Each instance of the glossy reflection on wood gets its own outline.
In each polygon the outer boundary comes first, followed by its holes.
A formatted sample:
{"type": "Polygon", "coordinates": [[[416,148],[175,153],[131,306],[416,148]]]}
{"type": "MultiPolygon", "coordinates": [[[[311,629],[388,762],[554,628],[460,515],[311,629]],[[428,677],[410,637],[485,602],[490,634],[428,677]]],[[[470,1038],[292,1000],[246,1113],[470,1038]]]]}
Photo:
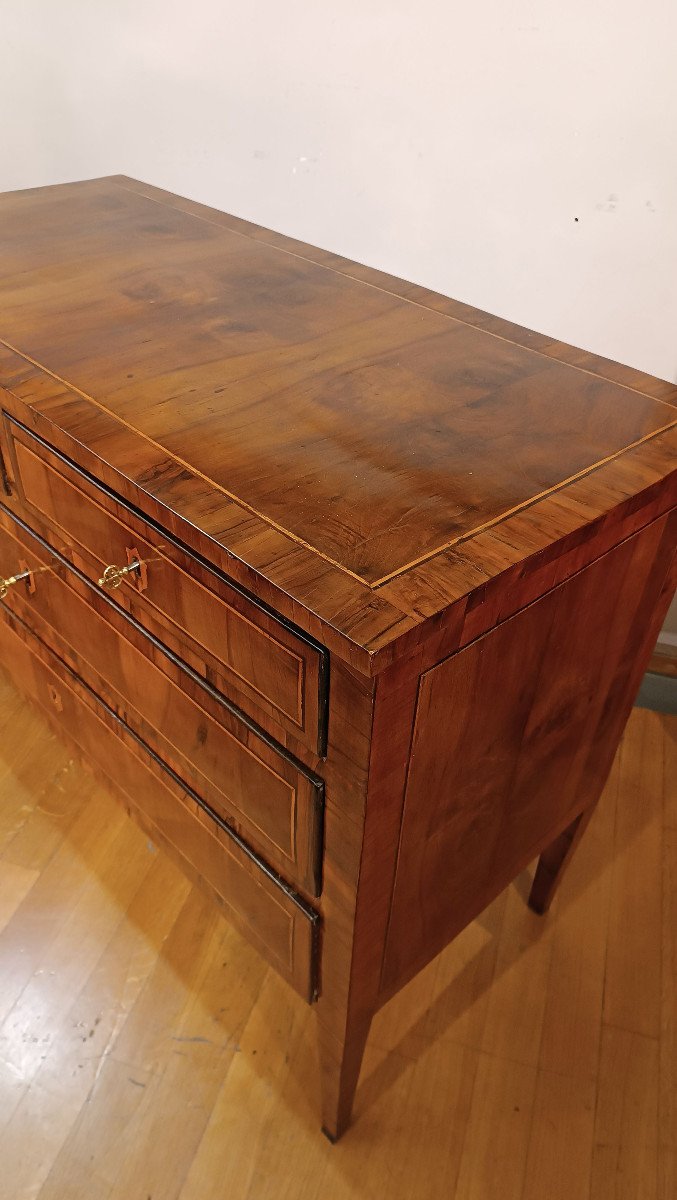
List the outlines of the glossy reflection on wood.
{"type": "Polygon", "coordinates": [[[49,547],[5,516],[6,529],[0,525],[0,562],[23,561],[41,574],[34,576],[34,590],[12,589],[5,602],[8,609],[30,624],[44,641],[55,643],[62,657],[70,661],[126,723],[203,795],[213,810],[236,826],[249,842],[294,882],[316,895],[321,877],[323,792],[322,781],[268,743],[226,707],[215,690],[206,691],[201,680],[187,677],[173,658],[165,657],[159,644],[152,644],[153,658],[148,657],[148,646],[122,614],[115,613],[115,627],[96,610],[110,607],[82,578],[69,570],[67,559],[56,559],[49,547]],[[60,572],[42,570],[56,561],[60,572]]]}
{"type": "Polygon", "coordinates": [[[28,1194],[40,1200],[119,1200],[133,1194],[176,1200],[276,1197],[399,1198],[537,1200],[602,1200],[622,1196],[669,1200],[677,1183],[677,993],[675,989],[677,839],[677,720],[635,709],[602,799],[545,924],[524,906],[528,875],[511,887],[375,1019],[356,1104],[357,1124],[334,1148],[316,1133],[317,1070],[309,1009],[302,1005],[161,851],[157,853],[103,789],[71,759],[41,720],[3,680],[0,684],[0,727],[13,733],[0,742],[0,1139],[2,1200],[28,1194]]]}
{"type": "MultiPolygon", "coordinates": [[[[21,577],[0,604],[0,656],[15,680],[153,838],[224,910],[237,930],[314,1009],[318,1034],[322,1128],[335,1141],[348,1127],[363,1057],[378,1049],[380,1013],[417,972],[446,971],[440,955],[478,919],[494,923],[496,897],[539,854],[531,907],[546,911],[596,806],[675,584],[677,388],[502,322],[465,306],[131,180],[118,177],[0,196],[0,571],[21,577]]],[[[467,962],[478,1010],[464,1021],[470,1039],[486,1016],[480,1043],[458,1041],[453,1071],[432,1063],[441,1109],[451,1095],[469,1135],[460,1159],[452,1136],[445,1159],[459,1197],[537,1187],[544,1139],[558,1101],[555,1076],[570,1076],[554,1020],[545,1043],[549,1074],[537,1080],[532,1014],[548,991],[547,964],[535,951],[557,935],[528,912],[518,916],[510,893],[505,928],[533,930],[535,973],[511,972],[509,943],[467,962]],[[501,1166],[524,1137],[524,1112],[533,1113],[535,1167],[501,1166]],[[507,1079],[498,1064],[507,1044],[517,1070],[507,1079]],[[487,1161],[480,1191],[471,1164],[487,1161]]],[[[109,1197],[137,1191],[136,1175],[146,1169],[158,1195],[177,1194],[157,1130],[201,1138],[201,1117],[182,1112],[180,1097],[201,1056],[166,1067],[177,1102],[164,1119],[155,1105],[154,1035],[141,1031],[146,1066],[134,1074],[124,1167],[104,1153],[95,1178],[109,1197]]],[[[637,1036],[658,1037],[653,1009],[641,1031],[627,1015],[637,998],[608,985],[606,1037],[579,1037],[578,1067],[586,1106],[598,1058],[606,1079],[619,1055],[639,1079],[655,1070],[653,1053],[637,1036]]],[[[243,1004],[231,1038],[267,1014],[297,1074],[279,1080],[283,1098],[303,1081],[306,1014],[278,993],[247,950],[237,964],[243,1004]]],[[[221,945],[215,917],[201,927],[196,900],[169,961],[194,950],[195,989],[215,994],[221,945]]],[[[223,1120],[248,1131],[269,1107],[262,1091],[241,1089],[223,1120]]],[[[87,1105],[73,1154],[84,1163],[106,1138],[101,1107],[87,1105]]],[[[210,1110],[235,1052],[228,1033],[207,1075],[204,1111],[210,1110]]],[[[115,1067],[92,1085],[127,1103],[125,1039],[115,1067]]],[[[623,1121],[610,1090],[600,1101],[605,1146],[623,1121]]],[[[644,939],[623,942],[639,979],[652,976],[644,939]]],[[[65,1181],[57,1149],[44,1194],[78,1194],[65,1181]]],[[[18,896],[40,884],[16,860],[12,867],[18,896]]],[[[638,879],[627,870],[621,909],[637,907],[638,879]]],[[[437,1022],[435,1004],[414,1026],[414,1043],[437,1022]]],[[[206,1194],[199,1152],[187,1194],[206,1194]]],[[[374,1072],[387,1093],[393,1059],[374,1072]]],[[[53,955],[70,955],[67,922],[53,955]]],[[[60,905],[78,883],[65,872],[60,905]]],[[[233,933],[223,957],[241,956],[233,933]]],[[[131,888],[133,855],[120,877],[131,888]]],[[[255,1172],[244,1191],[260,1195],[255,1172]]]]}
{"type": "Polygon", "coordinates": [[[206,220],[200,220],[118,185],[98,181],[31,196],[2,198],[4,339],[99,402],[111,413],[283,531],[369,583],[378,582],[670,424],[671,412],[662,404],[437,313],[206,220]],[[68,265],[77,249],[92,264],[72,277],[68,265]],[[161,341],[168,326],[173,332],[171,361],[161,341]],[[52,306],[48,285],[59,289],[58,316],[52,306]],[[81,305],[84,282],[90,303],[81,305]]]}
{"type": "Polygon", "coordinates": [[[550,863],[553,887],[566,859],[549,848],[549,839],[596,802],[642,676],[625,668],[642,629],[647,653],[655,639],[655,596],[647,586],[647,572],[665,575],[666,551],[674,537],[663,520],[629,541],[489,634],[421,676],[384,965],[385,990],[398,986],[484,909],[501,885],[516,877],[538,850],[545,853],[543,871],[550,863]],[[614,606],[599,605],[595,599],[607,588],[617,597],[614,606]]]}
{"type": "Polygon", "coordinates": [[[563,537],[607,510],[608,487],[616,489],[618,503],[656,482],[674,443],[676,389],[411,286],[122,177],[0,196],[0,229],[4,267],[0,293],[4,350],[0,371],[8,388],[124,475],[127,481],[188,520],[242,560],[228,565],[248,583],[247,564],[373,657],[435,610],[465,594],[469,573],[478,584],[537,551],[539,525],[551,544],[554,519],[563,537]],[[559,490],[567,481],[567,504],[559,506],[559,490]],[[498,523],[498,541],[483,536],[498,523]]]}
{"type": "Polygon", "coordinates": [[[16,458],[17,480],[26,508],[39,519],[48,521],[60,542],[79,544],[74,562],[96,583],[109,563],[125,566],[138,559],[143,569],[127,578],[126,585],[112,593],[114,599],[150,629],[172,643],[183,656],[188,655],[215,678],[234,684],[242,695],[241,703],[269,707],[293,733],[306,737],[312,750],[325,742],[319,709],[324,689],[322,651],[309,645],[233,588],[220,597],[213,588],[224,584],[211,578],[201,563],[184,559],[182,570],[170,559],[171,547],[163,545],[161,535],[148,542],[135,514],[119,506],[119,516],[106,510],[82,473],[58,460],[44,445],[18,426],[12,426],[12,445],[16,458]]]}

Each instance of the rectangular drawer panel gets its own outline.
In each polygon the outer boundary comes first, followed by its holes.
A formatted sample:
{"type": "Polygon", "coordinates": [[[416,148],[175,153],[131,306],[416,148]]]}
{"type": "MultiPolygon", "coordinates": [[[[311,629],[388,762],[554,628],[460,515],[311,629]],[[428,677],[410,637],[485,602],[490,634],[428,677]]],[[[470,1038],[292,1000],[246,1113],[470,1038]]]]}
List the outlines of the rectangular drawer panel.
{"type": "Polygon", "coordinates": [[[179,663],[169,658],[161,645],[154,645],[143,631],[133,627],[126,615],[115,610],[112,617],[124,630],[120,632],[96,610],[111,606],[108,597],[97,592],[63,559],[55,558],[46,543],[18,524],[5,509],[0,528],[0,573],[11,574],[23,569],[36,569],[28,582],[10,588],[4,602],[52,645],[55,632],[75,654],[68,659],[115,711],[204,797],[212,808],[234,827],[285,876],[313,894],[318,894],[321,876],[323,796],[322,781],[312,776],[283,750],[257,734],[221,703],[217,692],[215,703],[199,679],[188,680],[179,663]],[[39,571],[48,563],[57,564],[57,570],[39,571]]]}
{"type": "Polygon", "coordinates": [[[256,717],[258,708],[271,716],[318,754],[325,751],[326,652],[248,597],[243,591],[181,548],[170,537],[138,516],[122,499],[111,494],[11,418],[6,417],[17,480],[25,504],[57,530],[56,548],[70,548],[74,560],[96,585],[109,563],[123,567],[138,558],[145,561],[140,572],[131,573],[111,595],[141,622],[196,664],[229,694],[236,689],[241,707],[256,717]]]}
{"type": "Polygon", "coordinates": [[[268,871],[227,828],[209,817],[190,792],[128,728],[87,689],[5,609],[0,615],[0,661],[6,664],[20,689],[38,704],[53,724],[98,770],[105,782],[122,792],[127,807],[153,840],[164,846],[179,862],[183,869],[217,899],[234,925],[307,1000],[314,999],[317,915],[268,871]]]}

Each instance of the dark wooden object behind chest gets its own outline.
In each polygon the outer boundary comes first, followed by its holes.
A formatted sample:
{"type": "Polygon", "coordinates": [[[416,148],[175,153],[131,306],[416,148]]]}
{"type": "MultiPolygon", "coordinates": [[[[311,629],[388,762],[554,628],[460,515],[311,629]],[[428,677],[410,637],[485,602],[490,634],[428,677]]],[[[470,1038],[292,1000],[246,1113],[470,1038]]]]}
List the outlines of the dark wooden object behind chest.
{"type": "Polygon", "coordinates": [[[674,587],[676,388],[442,297],[143,184],[117,177],[0,196],[1,601],[0,655],[16,683],[118,794],[150,836],[174,856],[318,1015],[324,1130],[334,1139],[346,1128],[372,1015],[536,858],[530,904],[544,912],[600,794],[674,587]]]}

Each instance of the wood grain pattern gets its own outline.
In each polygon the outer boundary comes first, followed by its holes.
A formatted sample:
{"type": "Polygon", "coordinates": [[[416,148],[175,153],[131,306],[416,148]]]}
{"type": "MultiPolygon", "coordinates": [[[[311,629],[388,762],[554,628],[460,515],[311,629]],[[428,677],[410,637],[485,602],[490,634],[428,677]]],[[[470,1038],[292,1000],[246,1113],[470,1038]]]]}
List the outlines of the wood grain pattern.
{"type": "Polygon", "coordinates": [[[258,863],[228,827],[215,821],[140,740],[132,735],[110,710],[106,710],[63,664],[31,636],[26,626],[11,619],[7,609],[0,613],[0,642],[4,660],[12,663],[27,693],[59,731],[95,768],[101,777],[118,789],[144,829],[179,861],[184,871],[195,880],[225,909],[229,917],[307,1000],[313,997],[316,985],[315,942],[316,915],[258,863]]]}
{"type": "Polygon", "coordinates": [[[625,720],[640,680],[629,664],[641,638],[640,662],[646,664],[672,591],[665,586],[673,559],[674,521],[663,518],[498,628],[421,676],[384,967],[384,990],[392,993],[484,908],[496,894],[598,798],[617,745],[617,724],[625,720]],[[607,588],[611,600],[602,605],[597,598],[607,588]],[[663,605],[656,602],[665,587],[663,605]]]}
{"type": "Polygon", "coordinates": [[[545,924],[522,903],[529,879],[512,888],[374,1019],[353,1128],[336,1147],[316,1134],[317,1077],[311,1010],[302,1004],[162,852],[156,853],[103,787],[66,758],[44,721],[0,678],[0,728],[10,722],[16,736],[0,740],[0,814],[17,832],[0,852],[0,895],[19,901],[0,936],[0,979],[4,996],[0,1074],[0,1197],[35,1196],[37,1200],[102,1200],[136,1193],[172,1200],[221,1200],[225,1192],[250,1200],[305,1200],[366,1198],[455,1200],[496,1171],[494,1131],[501,1136],[500,1195],[507,1200],[592,1200],[641,1195],[642,1200],[671,1200],[675,1175],[675,1068],[672,1032],[677,1021],[670,953],[675,937],[674,905],[677,849],[668,818],[677,789],[674,718],[634,709],[612,776],[545,924]],[[643,885],[642,905],[662,913],[658,928],[649,928],[650,948],[664,975],[663,1020],[657,1037],[643,1038],[610,1025],[603,1019],[601,987],[607,958],[634,998],[625,1013],[633,1027],[642,1013],[631,960],[606,939],[610,921],[622,920],[623,888],[608,888],[617,852],[632,858],[643,885]],[[545,997],[526,991],[524,1026],[546,1006],[543,1045],[534,1071],[514,1066],[509,1044],[493,1039],[495,1054],[478,1049],[488,997],[501,993],[501,980],[523,968],[545,980],[545,997]],[[41,809],[43,825],[54,833],[49,856],[34,867],[35,881],[20,902],[14,859],[23,857],[22,833],[41,809]],[[603,1059],[580,1053],[596,1023],[604,1039],[603,1059]],[[652,873],[654,834],[662,847],[664,873],[652,873]],[[657,795],[653,775],[655,758],[667,770],[657,795]],[[513,897],[510,921],[503,921],[506,899],[513,897]]]}
{"type": "MultiPolygon", "coordinates": [[[[605,913],[627,892],[628,941],[610,921],[608,986],[592,962],[557,975],[570,1012],[548,987],[558,938],[504,886],[540,853],[530,904],[545,911],[594,812],[675,582],[677,389],[388,277],[133,181],[118,177],[0,197],[0,444],[1,462],[0,548],[12,575],[22,563],[36,569],[10,592],[3,607],[2,654],[14,677],[104,776],[116,780],[140,824],[219,902],[243,934],[316,1010],[324,1131],[335,1141],[349,1124],[364,1053],[376,1065],[373,1093],[407,1067],[378,1059],[391,998],[408,982],[425,998],[427,978],[451,978],[438,957],[456,937],[464,1051],[450,1064],[415,1069],[410,1086],[421,1101],[430,1069],[455,1099],[446,1161],[458,1197],[502,1190],[534,1196],[549,1168],[546,1130],[580,1088],[589,1101],[591,1063],[601,1051],[606,1079],[616,1054],[664,1087],[673,1054],[645,1050],[663,1020],[654,959],[643,950],[651,917],[629,860],[598,883],[595,946],[603,944],[605,913]],[[634,1027],[638,996],[617,986],[634,956],[652,987],[643,1025],[634,1027]],[[144,563],[110,596],[98,583],[106,563],[144,563]],[[575,1058],[566,1059],[567,1022],[586,1027],[575,1058]],[[627,1026],[629,1041],[602,1032],[597,1019],[602,997],[609,1030],[627,1026]],[[473,960],[481,934],[471,923],[481,912],[492,942],[473,960]],[[587,991],[571,1002],[571,987],[585,974],[587,991]],[[563,1101],[557,1088],[558,1072],[571,1076],[563,1101]]],[[[7,918],[11,926],[22,892],[54,848],[37,816],[20,836],[7,918]]],[[[204,1094],[223,1120],[243,1128],[255,1107],[274,1120],[271,1089],[240,1084],[220,1109],[214,1065],[204,1094]]],[[[306,1019],[270,980],[289,1060],[307,1055],[306,1019]]],[[[121,1173],[106,1152],[100,1171],[106,1200],[128,1194],[144,1164],[138,1147],[121,1173]]],[[[595,1128],[586,1110],[575,1127],[582,1153],[559,1172],[574,1191],[588,1175],[595,1128]]],[[[73,1162],[106,1141],[101,1108],[93,1107],[73,1130],[73,1162]]],[[[198,1116],[183,1123],[176,1104],[168,1115],[178,1154],[193,1155],[205,1129],[198,1116]]],[[[603,1144],[622,1143],[624,1126],[610,1088],[597,1107],[603,1144]]],[[[420,1012],[409,1045],[424,1045],[427,1030],[445,1034],[444,1005],[420,1012]]],[[[222,1176],[235,1195],[266,1194],[261,1171],[244,1178],[237,1165],[222,1176]]],[[[169,1161],[154,1153],[147,1174],[158,1194],[173,1195],[169,1161]]],[[[153,1142],[159,1125],[138,1096],[127,1112],[153,1142]]],[[[114,1098],[125,1081],[119,1064],[106,1073],[105,1093],[114,1098]]],[[[186,1195],[207,1194],[199,1153],[186,1195]]],[[[59,1164],[46,1181],[45,1198],[68,1187],[59,1164]]],[[[292,1063],[280,1069],[283,1097],[298,1087],[292,1063]]],[[[580,910],[562,943],[569,954],[584,925],[580,910]]],[[[655,837],[642,846],[642,860],[658,872],[655,837]]],[[[168,1072],[183,1089],[197,1060],[168,1072]]],[[[358,1182],[377,1188],[384,1156],[358,1182]]],[[[204,971],[215,988],[216,968],[206,938],[204,971]]],[[[599,867],[601,836],[581,848],[599,867]]],[[[651,1190],[657,1178],[651,1168],[632,1177],[651,1190]]],[[[24,968],[8,976],[8,999],[24,968]]]]}
{"type": "Polygon", "coordinates": [[[133,515],[116,506],[122,520],[111,511],[111,502],[100,489],[63,463],[19,426],[13,426],[10,446],[22,499],[29,510],[48,521],[77,563],[96,582],[109,562],[123,566],[137,558],[143,562],[144,572],[129,576],[112,596],[147,626],[158,628],[186,653],[209,667],[243,694],[242,704],[251,709],[267,708],[295,734],[304,737],[315,750],[327,742],[323,722],[325,654],[212,574],[207,587],[195,576],[201,567],[183,556],[181,566],[171,560],[159,534],[148,542],[133,515]]]}
{"type": "Polygon", "coordinates": [[[111,467],[116,490],[139,488],[143,509],[151,496],[224,548],[224,568],[289,615],[291,598],[306,630],[350,659],[371,670],[409,630],[466,593],[477,550],[486,577],[501,574],[514,560],[514,534],[537,533],[543,517],[553,543],[551,512],[567,496],[561,536],[570,535],[609,513],[622,499],[633,499],[673,471],[674,389],[567,349],[505,326],[430,295],[352,265],[354,269],[237,221],[129,181],[109,179],[2,197],[1,206],[6,273],[0,298],[7,313],[0,381],[17,400],[28,402],[39,428],[69,452],[85,464],[88,450],[111,467]],[[489,565],[480,547],[486,528],[497,530],[501,559],[489,565]],[[80,283],[72,286],[65,267],[77,239],[80,283]],[[40,221],[41,237],[26,250],[26,232],[40,221]],[[78,350],[73,349],[70,335],[75,309],[79,314],[78,350]],[[59,284],[59,306],[48,300],[55,282],[59,284]],[[172,329],[170,350],[161,344],[166,329],[172,329]],[[628,463],[635,477],[627,489],[628,463]]]}
{"type": "Polygon", "coordinates": [[[116,419],[180,461],[269,524],[372,586],[530,502],[670,424],[673,415],[664,404],[615,385],[323,268],[110,184],[96,182],[66,187],[59,198],[43,193],[3,202],[5,340],[91,397],[116,419]],[[67,274],[54,276],[55,265],[74,256],[74,229],[91,258],[90,303],[83,310],[80,285],[71,288],[67,274]],[[158,343],[167,324],[175,330],[170,363],[158,343]],[[58,320],[48,299],[47,282],[60,285],[58,320]],[[39,223],[42,236],[27,249],[27,232],[39,223]],[[558,437],[551,437],[555,395],[558,437]],[[77,312],[77,350],[70,331],[77,312]]]}
{"type": "Polygon", "coordinates": [[[446,314],[474,328],[486,330],[496,337],[531,349],[563,363],[573,364],[586,371],[677,406],[677,385],[564,343],[420,286],[347,259],[330,251],[321,249],[195,201],[169,193],[165,190],[123,175],[115,175],[110,181],[163,205],[169,204],[180,211],[196,216],[324,266],[332,271],[366,282],[383,290],[446,314]]]}
{"type": "Polygon", "coordinates": [[[97,611],[111,608],[96,598],[84,580],[78,581],[64,559],[56,559],[45,543],[24,531],[9,517],[10,532],[0,526],[0,569],[25,555],[28,568],[38,570],[32,594],[25,588],[11,590],[4,603],[49,643],[56,644],[74,668],[156,752],[205,797],[208,803],[278,869],[312,895],[321,889],[322,857],[323,788],[321,779],[309,773],[286,752],[260,737],[214,698],[197,680],[189,693],[185,674],[138,630],[126,629],[123,617],[115,630],[97,611]],[[56,570],[41,570],[52,562],[56,570]]]}
{"type": "MultiPolygon", "coordinates": [[[[399,657],[416,652],[422,639],[430,637],[430,619],[452,604],[463,610],[471,592],[481,584],[490,585],[492,597],[506,585],[529,586],[532,572],[539,578],[544,554],[559,558],[562,572],[573,559],[591,561],[615,543],[621,531],[625,537],[671,507],[677,485],[674,466],[677,444],[674,428],[566,488],[566,500],[558,493],[541,501],[535,510],[506,519],[499,529],[490,530],[400,577],[394,592],[392,582],[375,591],[330,567],[301,547],[294,548],[271,529],[255,531],[256,520],[243,521],[242,513],[166,456],[147,458],[141,486],[133,482],[138,472],[139,445],[112,419],[91,408],[82,397],[0,344],[0,378],[6,385],[2,395],[4,408],[102,481],[182,541],[363,672],[372,675],[399,657]],[[96,445],[98,454],[88,449],[88,442],[96,445]]],[[[484,607],[472,611],[484,624],[473,636],[491,627],[492,613],[484,607]]],[[[6,460],[8,488],[16,485],[6,460]]]]}

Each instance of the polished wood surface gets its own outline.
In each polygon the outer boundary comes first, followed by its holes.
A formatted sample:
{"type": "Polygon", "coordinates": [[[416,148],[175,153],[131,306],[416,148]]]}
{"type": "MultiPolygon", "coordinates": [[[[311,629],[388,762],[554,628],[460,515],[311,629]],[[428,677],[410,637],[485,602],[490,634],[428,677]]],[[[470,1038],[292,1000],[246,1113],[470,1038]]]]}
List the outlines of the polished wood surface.
{"type": "Polygon", "coordinates": [[[202,793],[212,808],[237,828],[266,859],[313,895],[320,889],[322,855],[323,783],[291,758],[286,751],[265,740],[220,702],[219,695],[196,679],[189,679],[184,669],[120,616],[115,629],[96,609],[109,608],[70,568],[61,555],[57,560],[48,545],[22,529],[0,508],[0,522],[5,520],[8,530],[0,524],[0,563],[21,562],[35,571],[32,587],[11,589],[4,603],[48,642],[52,643],[77,672],[169,765],[202,793]]]}
{"type": "Polygon", "coordinates": [[[63,737],[125,801],[140,825],[224,908],[232,921],[305,999],[313,999],[316,988],[316,914],[276,880],[223,823],[219,823],[162,763],[107,710],[41,643],[32,638],[25,627],[0,619],[0,649],[3,661],[11,663],[27,693],[63,737]]]}
{"type": "MultiPolygon", "coordinates": [[[[541,856],[528,903],[546,912],[592,816],[675,585],[677,394],[676,389],[167,194],[119,177],[0,197],[0,386],[2,658],[17,683],[121,797],[140,824],[231,917],[236,927],[314,1008],[318,1036],[323,1130],[335,1142],[348,1127],[363,1057],[380,1010],[494,900],[532,857],[541,856]],[[111,591],[106,565],[123,581],[111,591]]],[[[516,1041],[523,1011],[513,997],[516,1041]]]]}
{"type": "Polygon", "coordinates": [[[4,1200],[128,1200],[129,1195],[167,1200],[359,1199],[513,1200],[671,1200],[677,1186],[677,998],[675,983],[677,912],[677,719],[635,709],[599,806],[545,923],[523,904],[531,876],[527,872],[375,1018],[356,1104],[357,1124],[335,1147],[316,1134],[317,1071],[311,1013],[162,852],[158,853],[12,687],[0,684],[0,728],[13,734],[0,740],[0,1197],[4,1200]]]}
{"type": "Polygon", "coordinates": [[[331,627],[336,648],[362,668],[431,615],[477,586],[577,530],[622,502],[649,490],[674,464],[676,391],[633,372],[632,382],[612,383],[604,366],[564,348],[553,356],[538,342],[483,328],[416,294],[409,299],[363,268],[341,269],[278,239],[264,240],[242,223],[129,181],[107,179],[0,197],[3,264],[0,380],[17,398],[29,401],[37,425],[50,434],[49,421],[113,469],[116,489],[150,495],[224,547],[223,563],[247,584],[247,566],[267,581],[273,603],[288,613],[290,600],[305,609],[295,619],[327,645],[331,627]]]}
{"type": "Polygon", "coordinates": [[[292,255],[107,182],[94,182],[2,200],[4,339],[90,397],[118,419],[285,534],[372,586],[484,527],[670,424],[674,415],[662,402],[637,394],[292,255]]]}
{"type": "Polygon", "coordinates": [[[656,594],[646,583],[652,572],[662,583],[672,559],[677,521],[661,519],[501,626],[422,675],[418,695],[384,965],[384,988],[390,992],[406,981],[485,908],[497,893],[578,816],[596,803],[641,679],[625,666],[643,639],[645,663],[657,637],[656,594]],[[596,598],[608,588],[616,602],[601,606],[596,598]]]}
{"type": "Polygon", "coordinates": [[[162,535],[154,534],[143,524],[74,469],[58,459],[21,427],[13,425],[8,450],[16,465],[16,480],[23,502],[34,518],[46,519],[76,564],[96,583],[108,564],[141,560],[143,570],[126,578],[122,586],[110,594],[149,629],[158,630],[185,656],[189,655],[201,671],[242,693],[240,703],[251,711],[267,710],[295,734],[305,737],[313,750],[324,745],[324,653],[220,580],[184,556],[181,567],[172,561],[162,535]]]}

